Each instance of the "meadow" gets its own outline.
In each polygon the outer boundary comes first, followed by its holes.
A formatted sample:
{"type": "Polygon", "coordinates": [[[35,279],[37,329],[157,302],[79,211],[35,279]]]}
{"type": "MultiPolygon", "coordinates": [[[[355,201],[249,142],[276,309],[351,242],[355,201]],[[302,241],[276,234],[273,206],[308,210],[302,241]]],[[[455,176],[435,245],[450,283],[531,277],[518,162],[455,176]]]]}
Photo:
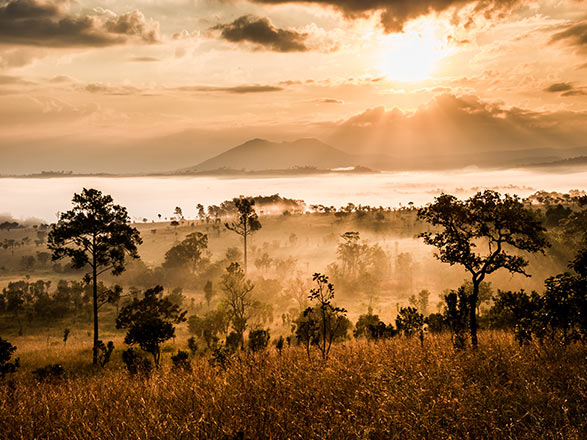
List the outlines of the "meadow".
{"type": "Polygon", "coordinates": [[[213,207],[207,208],[216,218],[184,219],[179,210],[172,221],[132,223],[142,237],[137,260],[130,261],[121,276],[102,274],[103,290],[120,283],[122,295],[100,303],[100,340],[113,342],[112,354],[102,367],[92,365],[92,320],[89,285],[79,283],[86,271],[73,268],[66,261],[49,260],[45,225],[32,223],[0,229],[0,335],[16,347],[13,358],[19,358],[19,368],[0,379],[0,437],[10,439],[166,439],[170,438],[251,439],[415,439],[426,438],[583,439],[587,434],[587,357],[581,313],[561,337],[561,326],[541,316],[520,317],[502,308],[500,290],[529,288],[544,292],[544,279],[566,270],[582,234],[569,226],[584,212],[582,194],[570,196],[541,194],[538,211],[552,245],[544,254],[529,255],[528,278],[503,271],[491,276],[477,304],[480,326],[478,349],[457,344],[458,332],[451,321],[448,297],[467,280],[463,268],[440,263],[417,235],[429,229],[412,206],[399,209],[377,208],[349,205],[335,209],[313,205],[305,212],[285,209],[285,199],[259,216],[262,227],[250,236],[248,278],[252,284],[246,332],[241,333],[242,348],[230,341],[237,326],[228,311],[230,266],[243,264],[242,239],[222,224],[226,219],[213,207]],[[154,284],[164,285],[159,299],[187,312],[186,320],[177,322],[173,333],[162,341],[160,366],[133,372],[125,358],[128,344],[116,318],[154,284]],[[305,339],[301,332],[317,272],[328,274],[333,282],[334,304],[345,308],[331,314],[345,324],[326,355],[319,350],[319,339],[305,339]],[[196,237],[201,241],[192,250],[197,257],[189,263],[173,261],[172,255],[196,237]],[[268,337],[258,348],[250,344],[255,330],[268,337]],[[536,328],[539,318],[547,331],[536,328]],[[173,359],[182,352],[186,361],[173,359]]]}
{"type": "Polygon", "coordinates": [[[505,332],[483,331],[478,351],[454,352],[448,335],[427,336],[422,347],[416,338],[396,338],[380,342],[354,341],[336,345],[329,360],[325,362],[314,355],[310,361],[302,349],[292,346],[279,352],[273,347],[258,354],[242,353],[233,357],[225,367],[211,363],[207,357],[192,359],[192,371],[173,371],[167,362],[149,378],[130,378],[116,359],[102,371],[96,372],[88,368],[89,346],[53,347],[49,352],[41,341],[23,347],[29,363],[37,365],[57,361],[62,362],[68,372],[64,378],[39,384],[23,369],[9,382],[0,384],[0,431],[5,439],[112,439],[263,439],[420,439],[424,438],[583,439],[587,433],[587,371],[585,367],[587,348],[582,344],[567,347],[535,344],[522,348],[505,332]]]}

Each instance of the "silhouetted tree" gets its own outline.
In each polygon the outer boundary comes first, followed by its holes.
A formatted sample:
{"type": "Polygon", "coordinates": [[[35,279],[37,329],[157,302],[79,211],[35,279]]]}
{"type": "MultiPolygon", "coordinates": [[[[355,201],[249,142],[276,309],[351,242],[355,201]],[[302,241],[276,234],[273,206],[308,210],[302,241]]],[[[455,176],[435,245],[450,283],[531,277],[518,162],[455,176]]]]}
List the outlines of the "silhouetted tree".
{"type": "Polygon", "coordinates": [[[231,326],[239,338],[241,348],[244,348],[244,333],[247,327],[247,323],[250,317],[251,309],[253,302],[251,298],[251,292],[255,286],[246,277],[245,273],[238,263],[231,263],[227,268],[225,273],[222,277],[223,289],[225,293],[224,303],[230,316],[231,326]]]}
{"type": "Polygon", "coordinates": [[[420,335],[423,331],[424,321],[424,317],[416,308],[412,307],[401,307],[398,315],[396,318],[396,327],[399,332],[403,333],[403,336],[410,337],[416,334],[420,335]]]}
{"type": "Polygon", "coordinates": [[[195,233],[188,234],[185,239],[178,244],[174,246],[166,252],[163,267],[166,268],[187,268],[192,274],[196,271],[201,260],[204,250],[207,249],[208,243],[208,236],[200,232],[193,232],[195,233]]]}
{"type": "Polygon", "coordinates": [[[344,337],[350,324],[345,315],[347,311],[343,308],[334,306],[332,302],[335,294],[333,284],[328,282],[328,276],[316,272],[313,276],[313,281],[317,283],[317,287],[310,289],[309,301],[318,303],[314,308],[309,307],[304,312],[304,316],[310,318],[310,321],[314,323],[313,327],[313,331],[319,331],[316,335],[311,336],[312,341],[316,344],[324,360],[328,359],[329,354],[331,347],[333,341],[341,337],[341,330],[344,330],[344,337]]]}
{"type": "Polygon", "coordinates": [[[116,320],[116,328],[121,329],[128,329],[124,342],[129,345],[139,344],[140,348],[153,356],[154,363],[158,368],[160,359],[160,344],[175,336],[175,325],[185,321],[186,311],[181,311],[179,307],[166,299],[160,297],[164,287],[157,286],[145,291],[142,299],[134,298],[131,303],[122,308],[116,320]]]}
{"type": "Polygon", "coordinates": [[[0,337],[0,378],[4,378],[7,373],[12,373],[16,371],[20,364],[18,358],[10,362],[13,354],[16,350],[16,347],[6,340],[0,337]]]}
{"type": "Polygon", "coordinates": [[[238,212],[236,221],[229,223],[225,223],[225,227],[243,237],[244,253],[244,271],[247,271],[247,237],[262,227],[254,208],[254,199],[242,197],[233,200],[238,212]]]}
{"type": "Polygon", "coordinates": [[[250,350],[254,352],[260,351],[266,348],[268,345],[270,338],[269,330],[259,329],[250,332],[249,335],[248,345],[250,350]]]}
{"type": "Polygon", "coordinates": [[[70,257],[74,268],[90,267],[90,273],[86,275],[85,280],[92,283],[93,291],[93,309],[94,327],[93,350],[93,364],[97,365],[99,333],[98,322],[98,310],[99,306],[98,289],[98,276],[108,271],[115,275],[122,273],[125,269],[126,257],[138,258],[137,247],[142,241],[138,230],[130,226],[130,219],[125,208],[114,204],[111,196],[102,194],[99,190],[84,188],[81,194],[74,194],[72,209],[61,214],[58,223],[53,226],[48,237],[48,247],[53,253],[53,260],[70,257]]]}
{"type": "Polygon", "coordinates": [[[216,292],[215,292],[212,281],[208,280],[205,285],[204,288],[205,299],[207,303],[208,309],[210,306],[211,300],[212,300],[216,292]]]}
{"type": "Polygon", "coordinates": [[[487,190],[476,194],[464,202],[451,195],[443,194],[436,198],[433,204],[419,210],[418,217],[436,227],[441,227],[440,231],[420,233],[426,244],[437,247],[439,251],[435,256],[443,262],[462,265],[471,274],[473,287],[470,297],[470,322],[471,340],[473,347],[477,346],[477,328],[476,309],[479,293],[479,286],[486,276],[501,268],[505,268],[512,273],[518,273],[529,276],[524,269],[529,264],[525,258],[511,253],[512,248],[533,253],[543,251],[548,244],[544,234],[545,230],[535,213],[529,209],[515,196],[506,195],[502,196],[495,191],[487,190]],[[486,252],[475,252],[483,246],[486,252]]]}

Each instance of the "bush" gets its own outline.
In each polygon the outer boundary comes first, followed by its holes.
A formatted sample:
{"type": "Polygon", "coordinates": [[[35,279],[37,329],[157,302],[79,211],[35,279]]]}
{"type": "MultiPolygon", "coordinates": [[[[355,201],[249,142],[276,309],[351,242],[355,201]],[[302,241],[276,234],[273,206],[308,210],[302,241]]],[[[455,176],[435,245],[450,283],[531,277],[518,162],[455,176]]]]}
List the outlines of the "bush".
{"type": "Polygon", "coordinates": [[[187,342],[188,343],[188,347],[192,355],[192,356],[196,354],[198,350],[198,346],[195,337],[190,337],[187,342]]]}
{"type": "Polygon", "coordinates": [[[179,349],[176,355],[171,356],[171,360],[173,365],[172,369],[175,371],[191,371],[191,365],[188,352],[183,351],[179,349]]]}
{"type": "Polygon", "coordinates": [[[132,348],[130,348],[122,352],[122,359],[128,371],[131,376],[143,376],[148,377],[153,369],[153,365],[151,361],[140,353],[139,351],[132,348]]]}
{"type": "Polygon", "coordinates": [[[267,347],[270,339],[270,335],[268,330],[258,329],[259,330],[254,330],[249,333],[249,337],[248,346],[251,351],[256,352],[263,350],[267,347]]]}
{"type": "Polygon", "coordinates": [[[103,367],[109,362],[114,349],[114,345],[112,341],[109,341],[106,346],[101,340],[99,340],[96,347],[98,364],[103,367]]]}
{"type": "Polygon", "coordinates": [[[65,371],[62,365],[58,364],[51,364],[34,370],[33,369],[32,373],[36,380],[40,382],[54,382],[58,381],[63,378],[65,371]]]}
{"type": "Polygon", "coordinates": [[[16,351],[16,347],[9,342],[0,337],[0,378],[4,378],[7,373],[14,373],[18,368],[20,366],[18,357],[14,361],[10,362],[12,355],[16,351]]]}

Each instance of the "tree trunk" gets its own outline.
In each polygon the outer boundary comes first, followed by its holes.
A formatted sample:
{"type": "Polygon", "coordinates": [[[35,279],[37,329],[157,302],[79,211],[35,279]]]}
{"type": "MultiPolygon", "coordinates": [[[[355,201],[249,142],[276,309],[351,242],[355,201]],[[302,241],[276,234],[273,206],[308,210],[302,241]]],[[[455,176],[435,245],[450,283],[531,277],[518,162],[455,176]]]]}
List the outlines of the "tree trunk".
{"type": "Polygon", "coordinates": [[[476,307],[478,298],[480,281],[473,279],[473,290],[472,294],[470,298],[470,323],[471,341],[473,349],[476,349],[478,344],[477,331],[477,324],[476,307]]]}
{"type": "Polygon", "coordinates": [[[98,342],[99,338],[98,319],[98,298],[97,273],[96,262],[94,256],[92,269],[93,281],[93,321],[94,325],[93,348],[93,358],[92,362],[95,367],[98,363],[98,342]]]}
{"type": "Polygon", "coordinates": [[[247,220],[245,219],[243,232],[244,231],[243,237],[244,241],[244,269],[245,275],[247,272],[247,220]]]}

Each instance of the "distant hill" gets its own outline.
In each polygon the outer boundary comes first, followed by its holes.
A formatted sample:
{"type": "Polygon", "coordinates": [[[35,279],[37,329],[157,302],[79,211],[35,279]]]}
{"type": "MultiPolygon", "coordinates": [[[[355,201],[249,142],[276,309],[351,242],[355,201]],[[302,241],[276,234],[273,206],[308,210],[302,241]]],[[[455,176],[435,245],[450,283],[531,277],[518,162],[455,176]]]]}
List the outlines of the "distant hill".
{"type": "Polygon", "coordinates": [[[309,167],[325,170],[337,168],[353,167],[360,164],[360,160],[355,156],[347,154],[316,139],[307,138],[289,142],[273,142],[262,139],[253,139],[198,164],[194,166],[178,170],[176,173],[185,174],[218,170],[223,169],[252,171],[275,170],[309,167]]]}
{"type": "Polygon", "coordinates": [[[587,166],[587,156],[577,156],[579,157],[574,157],[561,160],[532,164],[531,167],[548,168],[584,167],[587,166]]]}

